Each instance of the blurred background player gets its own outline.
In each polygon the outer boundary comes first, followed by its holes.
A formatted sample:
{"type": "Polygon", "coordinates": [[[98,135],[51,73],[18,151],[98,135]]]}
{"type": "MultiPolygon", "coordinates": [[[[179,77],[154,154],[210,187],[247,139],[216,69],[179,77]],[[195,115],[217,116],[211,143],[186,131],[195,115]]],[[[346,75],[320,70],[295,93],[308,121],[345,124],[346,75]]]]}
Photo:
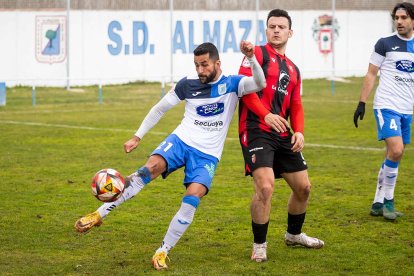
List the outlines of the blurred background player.
{"type": "Polygon", "coordinates": [[[398,167],[406,144],[410,144],[412,119],[414,99],[414,39],[413,35],[414,21],[414,5],[407,2],[396,4],[391,14],[396,30],[392,35],[379,39],[375,45],[374,51],[371,56],[367,73],[364,80],[358,105],[354,115],[354,124],[358,128],[358,118],[362,120],[365,113],[365,104],[374,86],[377,74],[381,71],[379,84],[376,90],[373,106],[377,126],[378,140],[384,140],[386,147],[386,156],[379,170],[376,191],[370,214],[374,216],[381,216],[389,220],[394,220],[403,214],[395,211],[394,204],[394,191],[398,174],[398,167]]]}
{"type": "MultiPolygon", "coordinates": [[[[324,242],[316,238],[310,237],[302,232],[311,185],[308,176],[306,163],[301,152],[304,146],[304,114],[301,99],[301,79],[299,69],[286,57],[285,52],[288,39],[292,36],[291,19],[287,12],[279,9],[268,12],[266,34],[268,43],[264,46],[255,46],[255,55],[266,76],[267,87],[261,91],[242,98],[239,108],[239,136],[245,162],[245,173],[253,177],[255,191],[251,205],[252,228],[254,239],[253,249],[251,259],[259,262],[267,260],[267,245],[266,238],[268,230],[272,196],[274,189],[274,179],[283,177],[292,190],[288,204],[288,222],[285,243],[289,246],[299,245],[311,248],[323,248],[324,242]],[[290,117],[293,133],[290,132],[288,117],[290,117]]],[[[249,63],[245,58],[238,73],[245,75],[251,75],[251,69],[249,63]]]]}
{"type": "Polygon", "coordinates": [[[248,93],[259,91],[264,88],[266,84],[264,74],[253,53],[254,46],[250,43],[243,41],[240,46],[242,53],[247,56],[253,70],[253,77],[235,76],[223,76],[217,48],[211,43],[203,43],[194,50],[194,62],[198,76],[184,78],[152,108],[133,137],[124,144],[125,153],[129,153],[137,147],[144,136],[152,127],[158,123],[164,113],[182,101],[186,101],[184,118],[179,126],[154,150],[144,166],[128,177],[128,185],[120,199],[111,203],[105,203],[96,211],[81,218],[76,222],[75,227],[78,232],[85,232],[93,227],[102,224],[102,219],[108,215],[113,209],[134,196],[152,180],[161,175],[165,178],[171,173],[179,168],[184,167],[184,183],[186,192],[182,200],[180,208],[173,218],[161,245],[156,251],[151,261],[156,270],[167,269],[166,257],[192,222],[201,198],[208,193],[219,160],[221,156],[227,132],[230,124],[239,98],[248,93]]]}

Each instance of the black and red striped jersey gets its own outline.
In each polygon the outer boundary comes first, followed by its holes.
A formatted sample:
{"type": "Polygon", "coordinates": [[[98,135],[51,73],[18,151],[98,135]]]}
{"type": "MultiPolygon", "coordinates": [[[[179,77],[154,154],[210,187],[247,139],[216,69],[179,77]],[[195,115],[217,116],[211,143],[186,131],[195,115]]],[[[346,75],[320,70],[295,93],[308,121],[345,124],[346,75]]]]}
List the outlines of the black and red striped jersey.
{"type": "MultiPolygon", "coordinates": [[[[267,84],[266,88],[259,92],[244,96],[239,103],[239,134],[247,130],[260,129],[267,132],[278,133],[269,127],[264,121],[264,117],[270,112],[279,115],[287,120],[290,116],[290,125],[294,132],[304,132],[304,115],[301,100],[301,78],[299,69],[293,62],[284,55],[277,53],[269,43],[265,45],[255,47],[255,55],[265,74],[267,84]]],[[[250,64],[245,57],[239,70],[239,74],[250,76],[252,75],[250,64]]],[[[279,135],[284,137],[288,135],[288,131],[279,135]]]]}

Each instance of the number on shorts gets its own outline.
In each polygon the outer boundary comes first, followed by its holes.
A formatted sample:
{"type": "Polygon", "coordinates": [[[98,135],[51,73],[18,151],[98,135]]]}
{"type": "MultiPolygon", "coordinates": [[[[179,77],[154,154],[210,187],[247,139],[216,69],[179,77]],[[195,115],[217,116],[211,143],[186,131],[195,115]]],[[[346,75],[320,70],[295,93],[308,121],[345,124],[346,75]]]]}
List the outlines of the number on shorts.
{"type": "MultiPolygon", "coordinates": [[[[166,152],[174,145],[171,143],[169,141],[167,145],[163,150],[165,152],[166,152]]],[[[167,142],[165,141],[164,141],[155,149],[158,150],[164,147],[164,146],[167,142]]]]}
{"type": "Polygon", "coordinates": [[[396,123],[395,119],[391,119],[390,125],[390,129],[392,129],[397,130],[398,128],[398,127],[396,123]]]}

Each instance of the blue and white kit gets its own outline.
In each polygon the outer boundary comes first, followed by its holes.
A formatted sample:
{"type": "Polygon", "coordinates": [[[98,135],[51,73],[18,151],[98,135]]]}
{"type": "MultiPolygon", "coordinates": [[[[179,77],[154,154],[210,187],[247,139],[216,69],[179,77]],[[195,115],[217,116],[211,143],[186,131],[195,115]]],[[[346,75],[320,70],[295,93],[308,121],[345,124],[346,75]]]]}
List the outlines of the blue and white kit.
{"type": "Polygon", "coordinates": [[[396,32],[391,35],[380,39],[375,46],[375,51],[371,54],[370,63],[380,68],[381,73],[379,84],[375,93],[373,109],[377,124],[378,136],[378,140],[382,140],[390,137],[401,136],[404,144],[410,144],[412,119],[414,100],[414,37],[407,39],[402,38],[396,32]]]}
{"type": "Polygon", "coordinates": [[[395,33],[390,36],[379,39],[375,46],[375,51],[371,54],[370,63],[380,68],[381,72],[379,84],[376,91],[374,99],[374,109],[390,109],[403,114],[412,114],[414,102],[414,36],[410,39],[405,39],[395,33]]]}
{"type": "Polygon", "coordinates": [[[159,154],[166,160],[168,168],[163,177],[184,165],[186,175],[184,183],[197,182],[205,185],[209,189],[218,161],[221,157],[227,133],[239,98],[246,94],[255,92],[261,89],[258,84],[265,84],[264,75],[256,59],[252,57],[249,61],[255,64],[256,72],[251,78],[239,75],[220,75],[217,81],[205,84],[201,83],[198,76],[183,78],[154,106],[145,118],[135,135],[141,139],[161,118],[165,112],[182,101],[185,101],[185,109],[184,118],[174,131],[160,145],[152,154],[159,154]],[[206,175],[201,179],[196,179],[199,174],[206,175]]]}

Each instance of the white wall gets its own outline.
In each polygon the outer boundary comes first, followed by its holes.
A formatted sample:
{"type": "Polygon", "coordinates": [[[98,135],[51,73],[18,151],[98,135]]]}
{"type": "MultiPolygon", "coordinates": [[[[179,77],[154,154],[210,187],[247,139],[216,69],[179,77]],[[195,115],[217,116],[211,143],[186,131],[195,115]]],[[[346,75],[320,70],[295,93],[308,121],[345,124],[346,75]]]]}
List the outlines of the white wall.
{"type": "MultiPolygon", "coordinates": [[[[69,26],[69,58],[71,85],[118,83],[140,80],[158,81],[162,80],[171,81],[170,11],[71,11],[69,19],[70,25],[66,26],[66,12],[44,12],[0,11],[0,82],[5,82],[9,85],[66,85],[67,69],[67,61],[64,30],[69,26]],[[55,55],[42,54],[40,50],[47,47],[46,30],[54,28],[53,21],[59,19],[61,32],[59,53],[55,55]],[[48,26],[44,20],[50,17],[53,22],[48,26]],[[45,62],[49,57],[54,57],[57,62],[45,62]]],[[[251,41],[255,40],[255,13],[239,11],[175,11],[173,15],[173,30],[174,36],[173,73],[175,81],[194,72],[192,49],[209,38],[219,47],[223,70],[227,74],[236,74],[242,58],[238,48],[240,40],[245,36],[251,41]]],[[[380,37],[391,33],[391,21],[388,11],[337,11],[336,15],[339,28],[339,35],[335,43],[335,67],[337,76],[364,75],[374,44],[380,37]]],[[[330,11],[313,11],[291,11],[294,34],[288,44],[287,55],[298,65],[304,78],[326,77],[331,75],[332,67],[332,55],[319,53],[318,43],[314,40],[312,26],[319,15],[330,14],[330,11]]],[[[267,11],[260,11],[258,15],[263,32],[267,11]]],[[[266,37],[261,33],[259,43],[263,43],[266,37]]],[[[51,43],[56,47],[57,38],[51,43]]]]}

